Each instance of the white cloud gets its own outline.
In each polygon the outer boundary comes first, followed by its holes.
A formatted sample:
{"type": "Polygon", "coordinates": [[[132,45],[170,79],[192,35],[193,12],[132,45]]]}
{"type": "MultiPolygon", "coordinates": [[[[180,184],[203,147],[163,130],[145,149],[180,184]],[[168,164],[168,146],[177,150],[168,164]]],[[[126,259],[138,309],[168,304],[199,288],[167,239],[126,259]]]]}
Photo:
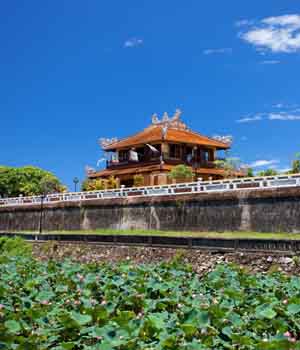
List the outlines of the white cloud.
{"type": "Polygon", "coordinates": [[[249,123],[261,121],[300,121],[300,109],[291,109],[292,107],[295,108],[296,105],[284,105],[283,103],[279,103],[272,106],[273,110],[272,112],[258,113],[252,116],[247,116],[243,117],[240,119],[236,120],[237,123],[249,123]]]}
{"type": "Polygon", "coordinates": [[[235,24],[237,27],[249,26],[250,25],[254,23],[253,21],[249,20],[238,20],[240,21],[236,21],[235,24]]]}
{"type": "Polygon", "coordinates": [[[131,38],[127,40],[126,40],[124,44],[124,47],[127,48],[131,48],[139,46],[143,44],[143,39],[137,38],[131,38]]]}
{"type": "Polygon", "coordinates": [[[203,52],[203,54],[207,55],[216,54],[231,54],[232,52],[232,48],[218,48],[216,49],[205,49],[203,52]]]}
{"type": "Polygon", "coordinates": [[[259,160],[255,161],[250,164],[250,167],[255,168],[267,166],[275,165],[279,163],[279,160],[272,159],[274,160],[259,160]]]}
{"type": "Polygon", "coordinates": [[[297,115],[289,114],[281,112],[282,113],[271,113],[268,115],[268,119],[273,121],[273,120],[290,121],[300,121],[300,115],[297,115]]]}
{"type": "Polygon", "coordinates": [[[282,63],[278,60],[266,60],[259,63],[266,65],[266,64],[269,65],[273,65],[282,63]]]}
{"type": "Polygon", "coordinates": [[[290,15],[286,15],[266,18],[260,21],[256,26],[251,23],[248,23],[248,27],[246,31],[240,33],[240,37],[247,42],[251,44],[261,51],[270,51],[276,53],[288,53],[300,51],[300,14],[292,14],[290,15]]]}
{"type": "Polygon", "coordinates": [[[260,121],[262,120],[262,116],[260,115],[256,115],[252,117],[244,117],[236,121],[236,122],[241,123],[247,123],[251,122],[260,121]]]}
{"type": "MultiPolygon", "coordinates": [[[[298,104],[290,104],[279,103],[272,105],[272,107],[278,109],[289,110],[291,112],[298,112],[300,111],[299,107],[300,107],[298,104]]],[[[284,113],[283,111],[282,113],[284,113]]]]}

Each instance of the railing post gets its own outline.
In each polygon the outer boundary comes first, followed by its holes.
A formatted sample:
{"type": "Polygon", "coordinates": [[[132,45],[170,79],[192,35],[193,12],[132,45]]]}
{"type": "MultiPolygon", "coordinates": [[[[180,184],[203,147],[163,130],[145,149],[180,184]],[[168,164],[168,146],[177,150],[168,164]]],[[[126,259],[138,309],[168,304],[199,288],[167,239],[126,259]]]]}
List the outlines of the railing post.
{"type": "Polygon", "coordinates": [[[201,192],[201,183],[203,179],[201,178],[203,177],[198,177],[197,180],[197,192],[201,192]]]}
{"type": "Polygon", "coordinates": [[[121,185],[121,191],[120,189],[121,193],[121,197],[125,196],[124,195],[124,191],[125,185],[121,185]]]}

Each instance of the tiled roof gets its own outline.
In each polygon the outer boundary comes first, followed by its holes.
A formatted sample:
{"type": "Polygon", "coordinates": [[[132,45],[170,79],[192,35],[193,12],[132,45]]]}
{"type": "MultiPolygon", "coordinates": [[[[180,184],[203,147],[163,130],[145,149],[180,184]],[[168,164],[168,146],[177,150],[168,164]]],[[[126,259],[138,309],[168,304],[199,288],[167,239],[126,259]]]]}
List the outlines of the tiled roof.
{"type": "Polygon", "coordinates": [[[229,145],[220,141],[212,139],[192,131],[187,130],[183,130],[172,128],[167,129],[164,139],[163,136],[163,130],[162,126],[154,126],[149,127],[142,131],[132,136],[116,142],[105,147],[104,150],[108,151],[117,149],[130,147],[142,145],[148,143],[152,143],[164,141],[185,143],[195,145],[199,145],[215,147],[218,149],[227,149],[231,147],[229,145]]]}
{"type": "MultiPolygon", "coordinates": [[[[134,174],[144,173],[156,171],[171,171],[174,165],[165,164],[161,165],[158,164],[154,165],[139,167],[133,167],[122,169],[107,169],[97,172],[90,174],[88,178],[94,178],[114,176],[134,174]]],[[[198,168],[196,169],[192,169],[194,173],[199,175],[203,174],[210,175],[224,175],[224,170],[216,168],[198,168]]],[[[242,176],[243,174],[237,171],[235,176],[242,176]]]]}

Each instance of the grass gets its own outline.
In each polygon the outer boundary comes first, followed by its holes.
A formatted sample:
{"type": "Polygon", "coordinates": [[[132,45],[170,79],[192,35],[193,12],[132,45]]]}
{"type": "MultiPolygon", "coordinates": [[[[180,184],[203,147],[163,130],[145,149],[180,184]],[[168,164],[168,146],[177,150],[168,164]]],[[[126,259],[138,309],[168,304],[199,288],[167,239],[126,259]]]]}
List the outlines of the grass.
{"type": "MultiPolygon", "coordinates": [[[[108,229],[98,229],[94,230],[83,230],[61,231],[44,231],[43,234],[84,234],[107,235],[150,235],[157,236],[180,237],[188,237],[211,238],[240,239],[283,239],[300,240],[300,233],[273,233],[251,232],[206,232],[184,231],[172,231],[150,230],[143,229],[139,230],[134,230],[126,229],[128,230],[108,229]]],[[[38,233],[34,231],[17,231],[20,233],[29,233],[27,234],[38,233]]]]}

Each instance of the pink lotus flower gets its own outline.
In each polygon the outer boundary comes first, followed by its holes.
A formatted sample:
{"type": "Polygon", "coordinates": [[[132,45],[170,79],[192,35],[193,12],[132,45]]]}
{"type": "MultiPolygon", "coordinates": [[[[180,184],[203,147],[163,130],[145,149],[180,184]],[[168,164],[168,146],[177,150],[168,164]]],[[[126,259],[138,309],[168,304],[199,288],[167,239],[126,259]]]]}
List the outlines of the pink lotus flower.
{"type": "Polygon", "coordinates": [[[287,330],[284,334],[285,337],[289,337],[288,338],[292,336],[292,334],[288,331],[287,330]]]}
{"type": "Polygon", "coordinates": [[[42,300],[41,303],[43,305],[49,305],[49,301],[47,300],[42,300]]]}
{"type": "Polygon", "coordinates": [[[4,309],[4,305],[2,304],[0,304],[0,310],[4,309]]]}
{"type": "Polygon", "coordinates": [[[82,282],[84,281],[84,276],[80,274],[77,274],[77,276],[81,283],[82,282]]]}
{"type": "Polygon", "coordinates": [[[288,304],[288,300],[286,299],[284,300],[283,301],[284,306],[285,305],[288,304]]]}

